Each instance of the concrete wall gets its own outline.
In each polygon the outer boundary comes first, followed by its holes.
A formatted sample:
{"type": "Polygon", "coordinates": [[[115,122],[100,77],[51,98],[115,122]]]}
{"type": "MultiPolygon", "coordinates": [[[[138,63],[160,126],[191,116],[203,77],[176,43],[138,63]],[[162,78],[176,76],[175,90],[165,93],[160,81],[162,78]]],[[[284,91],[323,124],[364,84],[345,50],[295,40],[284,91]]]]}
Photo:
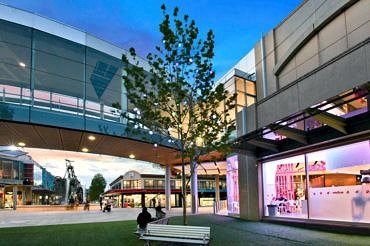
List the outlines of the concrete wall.
{"type": "Polygon", "coordinates": [[[238,158],[239,174],[238,173],[239,181],[239,188],[240,210],[240,218],[244,219],[253,220],[259,220],[261,215],[260,210],[259,204],[261,204],[259,195],[258,168],[257,162],[254,157],[243,154],[238,154],[238,158]]]}
{"type": "Polygon", "coordinates": [[[257,98],[256,111],[247,109],[246,129],[241,132],[250,132],[274,122],[327,99],[340,93],[370,81],[369,45],[370,31],[370,0],[362,0],[358,1],[350,0],[307,0],[278,26],[267,34],[255,47],[257,87],[257,98]],[[263,70],[262,62],[263,57],[266,64],[267,96],[263,95],[263,70]],[[263,47],[265,51],[265,57],[261,56],[263,47]],[[255,118],[256,122],[251,121],[250,118],[255,118]]]}

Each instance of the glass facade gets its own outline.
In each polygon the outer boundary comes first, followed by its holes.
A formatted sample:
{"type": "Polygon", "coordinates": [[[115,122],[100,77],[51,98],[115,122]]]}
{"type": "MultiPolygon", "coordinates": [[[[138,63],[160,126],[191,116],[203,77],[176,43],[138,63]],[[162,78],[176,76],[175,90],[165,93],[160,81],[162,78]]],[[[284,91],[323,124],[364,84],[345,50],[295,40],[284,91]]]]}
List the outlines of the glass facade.
{"type": "MultiPolygon", "coordinates": [[[[143,203],[148,207],[153,207],[153,202],[155,199],[157,206],[159,201],[163,207],[166,203],[165,190],[165,177],[160,175],[151,176],[147,175],[141,178],[139,173],[131,171],[127,173],[119,179],[110,184],[110,190],[104,195],[116,201],[116,206],[123,207],[141,207],[143,203]]],[[[213,206],[215,198],[216,182],[215,178],[204,176],[198,176],[198,186],[199,206],[213,206]]],[[[170,179],[171,187],[171,207],[181,207],[181,179],[170,179]]],[[[221,199],[226,199],[226,183],[225,176],[220,176],[219,181],[219,190],[221,199]]],[[[188,187],[187,201],[187,205],[191,207],[191,200],[190,187],[188,187]]]]}
{"type": "MultiPolygon", "coordinates": [[[[122,122],[119,111],[112,105],[127,105],[126,99],[122,92],[122,64],[121,60],[96,50],[50,34],[20,25],[0,20],[0,95],[2,106],[0,118],[5,119],[13,119],[17,118],[27,121],[39,120],[36,115],[25,116],[25,112],[21,111],[23,116],[17,115],[18,111],[12,108],[17,107],[22,107],[29,111],[31,106],[41,110],[47,110],[54,113],[58,112],[117,122],[122,122]]],[[[82,122],[84,118],[73,118],[82,122]]],[[[79,122],[78,127],[84,124],[79,122]]]]}
{"type": "Polygon", "coordinates": [[[22,162],[10,160],[2,159],[0,159],[0,180],[3,179],[5,179],[23,181],[24,177],[24,165],[22,162]]]}
{"type": "Polygon", "coordinates": [[[227,205],[228,213],[231,214],[238,214],[240,213],[239,204],[239,196],[238,165],[238,160],[237,155],[226,158],[228,159],[227,160],[227,194],[228,194],[227,199],[227,205]]]}
{"type": "Polygon", "coordinates": [[[357,222],[370,223],[370,211],[367,207],[370,200],[370,140],[369,140],[309,153],[284,159],[263,163],[263,186],[265,210],[265,216],[275,216],[340,221],[357,222]]]}

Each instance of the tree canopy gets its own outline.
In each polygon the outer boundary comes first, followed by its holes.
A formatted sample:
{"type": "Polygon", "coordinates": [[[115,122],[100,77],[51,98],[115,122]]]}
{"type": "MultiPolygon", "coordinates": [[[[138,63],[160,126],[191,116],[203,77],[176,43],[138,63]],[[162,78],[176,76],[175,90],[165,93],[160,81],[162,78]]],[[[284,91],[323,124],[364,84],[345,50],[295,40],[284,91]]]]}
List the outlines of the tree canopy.
{"type": "Polygon", "coordinates": [[[229,138],[231,133],[235,128],[235,119],[230,117],[229,112],[235,108],[235,96],[227,92],[222,83],[215,85],[214,79],[215,75],[212,60],[214,56],[214,35],[212,30],[207,31],[205,41],[198,37],[200,32],[194,20],[190,20],[188,15],[179,16],[179,8],[174,8],[172,15],[168,14],[165,5],[161,6],[164,18],[158,29],[162,34],[162,43],[155,47],[155,52],[147,54],[147,59],[149,66],[149,71],[144,70],[136,56],[136,52],[134,48],[129,49],[130,56],[123,55],[122,59],[126,73],[123,77],[128,99],[132,106],[124,115],[132,127],[127,128],[135,131],[146,132],[150,135],[154,133],[168,137],[168,141],[181,152],[180,156],[182,167],[182,177],[184,218],[186,214],[186,196],[184,166],[187,161],[198,161],[200,156],[215,150],[225,153],[229,151],[229,138]]]}
{"type": "Polygon", "coordinates": [[[98,200],[99,196],[99,195],[103,193],[107,183],[106,182],[106,181],[102,174],[98,173],[96,174],[95,174],[91,182],[91,184],[89,190],[89,196],[91,201],[93,201],[98,200]]]}

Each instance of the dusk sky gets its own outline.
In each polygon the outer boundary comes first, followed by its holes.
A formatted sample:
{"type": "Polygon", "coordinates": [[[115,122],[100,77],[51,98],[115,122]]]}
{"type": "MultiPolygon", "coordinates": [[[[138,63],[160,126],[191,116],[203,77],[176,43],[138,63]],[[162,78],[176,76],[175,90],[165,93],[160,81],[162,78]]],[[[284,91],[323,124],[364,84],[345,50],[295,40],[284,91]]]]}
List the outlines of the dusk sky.
{"type": "MultiPolygon", "coordinates": [[[[215,34],[215,49],[214,68],[216,72],[216,79],[223,75],[245,55],[251,50],[261,37],[262,33],[266,33],[276,26],[285,18],[300,4],[302,0],[199,0],[116,0],[105,1],[101,0],[0,0],[1,3],[38,14],[86,32],[125,49],[134,47],[140,56],[145,57],[148,52],[153,51],[154,47],[160,43],[161,37],[159,30],[159,25],[163,17],[160,8],[161,4],[165,3],[168,10],[172,11],[173,7],[179,6],[181,15],[189,14],[190,18],[195,20],[203,40],[207,31],[211,28],[215,34]]],[[[78,179],[89,188],[93,175],[100,171],[109,183],[127,171],[133,169],[146,173],[164,173],[154,165],[147,163],[141,163],[133,160],[97,155],[89,155],[81,153],[33,150],[28,149],[32,157],[54,175],[63,176],[65,171],[65,159],[72,159],[78,179]]]]}

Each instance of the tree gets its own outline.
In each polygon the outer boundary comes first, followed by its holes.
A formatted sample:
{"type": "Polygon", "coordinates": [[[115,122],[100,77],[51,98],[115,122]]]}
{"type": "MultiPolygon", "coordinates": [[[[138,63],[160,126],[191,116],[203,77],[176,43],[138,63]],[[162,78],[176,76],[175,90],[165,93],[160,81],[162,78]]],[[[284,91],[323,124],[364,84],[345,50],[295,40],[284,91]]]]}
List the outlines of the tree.
{"type": "Polygon", "coordinates": [[[89,196],[91,201],[98,200],[100,194],[103,193],[106,186],[106,181],[102,175],[103,174],[98,173],[96,174],[95,174],[91,182],[91,184],[89,190],[89,196]]]}
{"type": "Polygon", "coordinates": [[[155,53],[149,53],[147,57],[149,68],[149,73],[143,69],[138,60],[134,48],[130,48],[130,57],[123,55],[122,59],[126,73],[123,77],[128,99],[132,105],[132,110],[122,114],[133,127],[128,127],[128,131],[135,131],[141,135],[146,131],[150,135],[154,133],[167,137],[169,142],[179,150],[182,168],[183,223],[187,225],[186,212],[186,180],[184,167],[186,163],[198,163],[200,156],[215,150],[226,154],[230,149],[229,138],[231,133],[235,128],[235,122],[228,113],[235,107],[235,95],[230,95],[225,89],[223,84],[215,85],[214,80],[215,74],[212,61],[214,54],[214,36],[212,29],[208,31],[205,40],[198,38],[199,32],[194,20],[190,20],[188,15],[179,18],[179,8],[174,8],[172,16],[167,13],[165,5],[161,6],[164,18],[159,27],[163,36],[161,45],[155,47],[155,53]]]}

